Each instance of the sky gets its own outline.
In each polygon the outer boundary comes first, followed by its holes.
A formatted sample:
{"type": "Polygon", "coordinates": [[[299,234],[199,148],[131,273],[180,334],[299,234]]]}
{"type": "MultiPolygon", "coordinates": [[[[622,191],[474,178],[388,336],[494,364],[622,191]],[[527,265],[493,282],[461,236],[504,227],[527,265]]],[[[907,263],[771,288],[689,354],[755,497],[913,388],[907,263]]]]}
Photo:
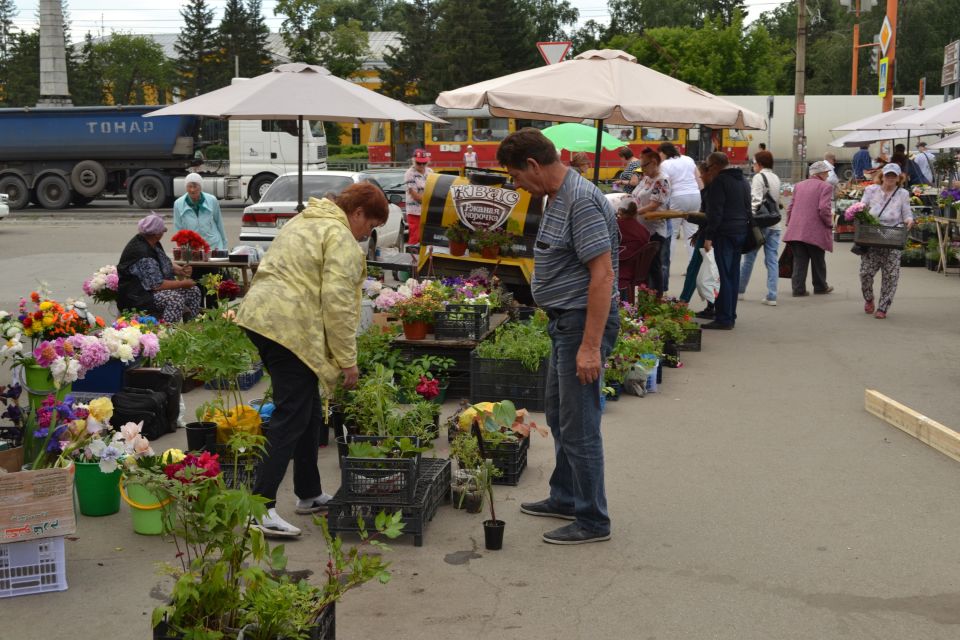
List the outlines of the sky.
{"type": "MultiPolygon", "coordinates": [[[[88,31],[96,36],[117,32],[140,34],[145,33],[178,33],[183,22],[178,12],[183,3],[178,0],[95,0],[68,0],[69,17],[72,24],[71,34],[79,42],[88,31]]],[[[581,23],[591,19],[601,23],[609,22],[609,14],[605,0],[570,0],[579,11],[581,23]]],[[[13,22],[21,29],[34,30],[36,21],[37,0],[15,0],[20,12],[13,22]]],[[[747,22],[751,21],[761,13],[782,4],[785,0],[746,0],[748,11],[747,22]]],[[[273,16],[273,10],[278,0],[262,0],[268,26],[275,32],[279,29],[282,19],[273,16]]],[[[224,0],[209,0],[208,5],[215,10],[215,23],[221,18],[224,0]]]]}

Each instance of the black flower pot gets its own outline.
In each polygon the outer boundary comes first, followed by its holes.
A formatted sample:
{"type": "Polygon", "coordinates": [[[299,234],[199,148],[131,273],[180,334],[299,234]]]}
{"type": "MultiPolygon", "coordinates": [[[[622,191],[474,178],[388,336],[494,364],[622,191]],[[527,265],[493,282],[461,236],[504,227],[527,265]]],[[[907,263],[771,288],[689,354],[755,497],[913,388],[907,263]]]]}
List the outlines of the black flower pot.
{"type": "Polygon", "coordinates": [[[463,508],[469,513],[480,513],[483,508],[483,494],[478,491],[467,490],[463,495],[462,500],[463,508]]]}
{"type": "Polygon", "coordinates": [[[216,431],[217,425],[213,422],[192,422],[185,425],[187,437],[187,449],[190,451],[213,451],[216,444],[216,431]]]}
{"type": "Polygon", "coordinates": [[[502,548],[505,525],[505,521],[499,520],[486,520],[483,522],[485,542],[485,548],[488,550],[501,550],[502,548]]]}
{"type": "MultiPolygon", "coordinates": [[[[663,349],[663,353],[665,357],[665,365],[669,368],[676,368],[679,364],[679,350],[677,344],[671,340],[664,343],[663,349]]],[[[658,371],[658,384],[660,381],[658,371]]]]}

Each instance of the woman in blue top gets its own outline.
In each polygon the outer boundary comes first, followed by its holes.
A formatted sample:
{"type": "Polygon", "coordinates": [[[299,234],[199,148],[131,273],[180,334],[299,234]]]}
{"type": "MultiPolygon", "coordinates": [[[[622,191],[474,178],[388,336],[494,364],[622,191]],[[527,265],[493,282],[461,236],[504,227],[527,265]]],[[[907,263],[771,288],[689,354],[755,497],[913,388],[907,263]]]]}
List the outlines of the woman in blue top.
{"type": "Polygon", "coordinates": [[[173,209],[173,223],[175,231],[186,229],[196,232],[206,240],[212,250],[227,250],[228,246],[219,204],[216,198],[212,194],[202,192],[202,177],[196,173],[191,173],[185,178],[187,193],[175,201],[173,209]]]}

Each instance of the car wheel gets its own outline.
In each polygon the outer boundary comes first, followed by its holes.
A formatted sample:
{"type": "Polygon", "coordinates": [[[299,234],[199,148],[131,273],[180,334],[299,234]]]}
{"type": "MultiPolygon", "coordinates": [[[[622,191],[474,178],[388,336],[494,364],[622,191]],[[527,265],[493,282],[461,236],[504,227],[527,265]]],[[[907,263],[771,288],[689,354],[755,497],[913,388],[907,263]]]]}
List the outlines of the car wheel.
{"type": "Polygon", "coordinates": [[[8,205],[11,210],[24,208],[30,203],[30,192],[24,180],[15,175],[10,175],[0,178],[0,193],[5,193],[8,197],[8,205]]]}
{"type": "Polygon", "coordinates": [[[250,183],[249,190],[249,198],[255,203],[259,203],[265,193],[275,179],[270,176],[259,176],[250,183]]]}
{"type": "Polygon", "coordinates": [[[132,187],[133,191],[132,196],[134,202],[139,208],[146,209],[160,209],[168,197],[163,182],[158,176],[152,175],[145,175],[136,179],[132,187]]]}
{"type": "Polygon", "coordinates": [[[376,260],[377,238],[376,233],[372,233],[368,241],[367,250],[367,260],[376,260]]]}
{"type": "Polygon", "coordinates": [[[59,175],[51,174],[43,177],[38,181],[36,188],[36,194],[37,200],[40,206],[46,209],[57,210],[67,207],[71,198],[71,192],[67,180],[59,175]]]}

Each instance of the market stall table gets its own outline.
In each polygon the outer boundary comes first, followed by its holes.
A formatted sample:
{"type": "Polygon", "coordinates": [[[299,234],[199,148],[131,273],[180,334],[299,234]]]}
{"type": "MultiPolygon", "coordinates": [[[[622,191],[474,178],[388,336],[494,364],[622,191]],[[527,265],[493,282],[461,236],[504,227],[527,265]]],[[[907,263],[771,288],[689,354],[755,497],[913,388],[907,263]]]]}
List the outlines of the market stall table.
{"type": "Polygon", "coordinates": [[[192,260],[188,261],[174,260],[178,265],[211,269],[238,268],[241,272],[242,288],[241,295],[245,294],[248,290],[252,277],[256,272],[258,267],[258,263],[241,262],[236,262],[225,260],[216,260],[202,261],[192,260]]]}
{"type": "Polygon", "coordinates": [[[938,247],[939,253],[938,270],[941,268],[945,276],[951,273],[948,269],[955,270],[952,272],[960,275],[960,266],[948,266],[947,253],[947,246],[951,239],[951,226],[955,227],[957,223],[957,219],[934,216],[933,219],[936,225],[938,247]]]}

